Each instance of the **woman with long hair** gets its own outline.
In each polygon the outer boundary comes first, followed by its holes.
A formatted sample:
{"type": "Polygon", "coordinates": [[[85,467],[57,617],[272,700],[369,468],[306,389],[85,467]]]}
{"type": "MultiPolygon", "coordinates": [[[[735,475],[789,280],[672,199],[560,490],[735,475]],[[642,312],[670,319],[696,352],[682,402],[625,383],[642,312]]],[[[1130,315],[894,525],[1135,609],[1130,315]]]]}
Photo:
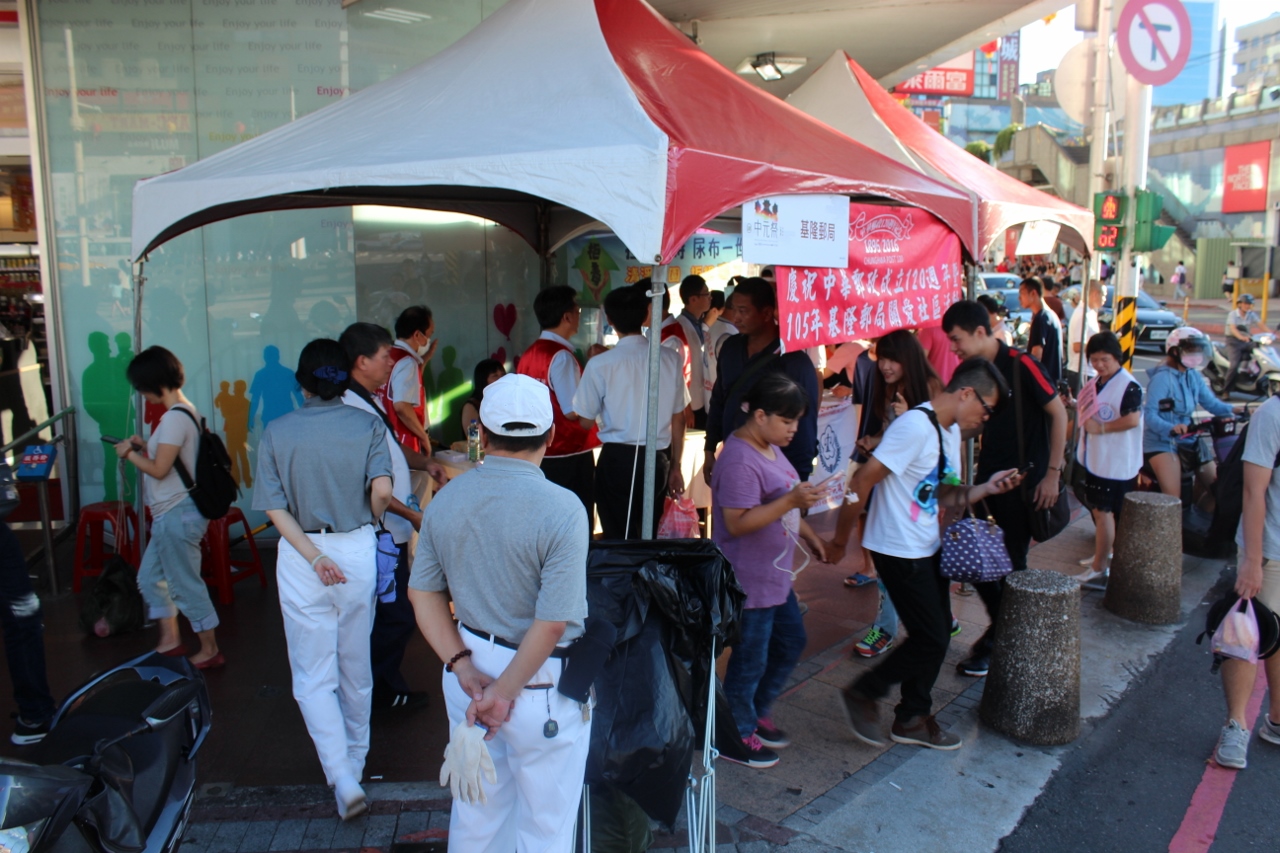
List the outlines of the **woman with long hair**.
{"type": "MultiPolygon", "coordinates": [[[[930,363],[922,346],[910,330],[900,329],[881,337],[875,344],[876,371],[873,376],[872,404],[873,414],[880,427],[876,433],[859,439],[857,447],[868,456],[880,442],[884,431],[893,420],[911,408],[927,402],[943,389],[943,383],[930,363]]],[[[866,634],[855,646],[855,652],[862,657],[875,657],[891,649],[899,626],[898,614],[882,583],[877,580],[881,597],[878,612],[866,634]]],[[[856,575],[845,581],[852,586],[862,585],[856,575]]],[[[859,517],[860,531],[865,522],[865,513],[859,517]]],[[[870,565],[870,556],[864,551],[865,564],[870,565]]],[[[873,495],[865,497],[864,506],[869,505],[873,495]]]]}
{"type": "Polygon", "coordinates": [[[486,358],[477,363],[473,375],[473,388],[472,393],[463,404],[461,416],[461,423],[463,435],[467,437],[469,428],[472,422],[479,422],[479,409],[484,396],[484,388],[506,375],[506,370],[502,363],[494,359],[486,358]]]}

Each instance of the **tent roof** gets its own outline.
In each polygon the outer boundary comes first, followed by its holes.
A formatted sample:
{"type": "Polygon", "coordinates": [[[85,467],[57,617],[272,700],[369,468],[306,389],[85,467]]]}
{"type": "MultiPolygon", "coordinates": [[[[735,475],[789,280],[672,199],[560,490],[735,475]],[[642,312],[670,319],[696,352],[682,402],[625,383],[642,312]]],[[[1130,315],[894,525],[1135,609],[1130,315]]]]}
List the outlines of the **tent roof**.
{"type": "Polygon", "coordinates": [[[930,210],[955,230],[971,252],[976,243],[968,194],[906,168],[746,83],[713,60],[641,0],[512,0],[453,45],[420,65],[337,103],[177,171],[138,182],[134,191],[133,252],[136,258],[185,231],[244,213],[357,204],[393,204],[468,212],[505,223],[543,251],[595,220],[610,229],[640,258],[670,258],[697,227],[732,207],[762,196],[789,193],[833,193],[882,198],[930,210]]]}
{"type": "Polygon", "coordinates": [[[1049,220],[1062,226],[1058,240],[1085,254],[1091,251],[1095,218],[1090,211],[1033,188],[976,158],[931,128],[905,108],[843,51],[838,51],[787,99],[790,104],[906,165],[972,193],[979,203],[979,249],[984,251],[1001,241],[1006,228],[1032,221],[1049,220]]]}

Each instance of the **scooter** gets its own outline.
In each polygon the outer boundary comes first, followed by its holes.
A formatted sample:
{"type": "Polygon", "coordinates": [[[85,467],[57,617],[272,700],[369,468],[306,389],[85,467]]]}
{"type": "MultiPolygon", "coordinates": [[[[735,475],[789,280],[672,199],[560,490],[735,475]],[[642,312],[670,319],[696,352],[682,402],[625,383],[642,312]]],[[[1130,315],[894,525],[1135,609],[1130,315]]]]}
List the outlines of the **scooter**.
{"type": "Polygon", "coordinates": [[[9,853],[171,853],[179,846],[196,792],[196,757],[211,728],[212,711],[203,677],[185,658],[167,657],[153,652],[127,662],[92,679],[67,698],[58,711],[44,740],[35,748],[34,763],[0,758],[0,848],[9,853]]]}
{"type": "MultiPolygon", "coordinates": [[[[1241,364],[1231,390],[1260,397],[1280,394],[1280,355],[1275,346],[1275,336],[1269,333],[1252,335],[1252,350],[1241,364]]],[[[1230,354],[1225,344],[1215,344],[1212,358],[1202,371],[1213,392],[1220,396],[1224,393],[1226,376],[1229,370],[1230,354]]]]}

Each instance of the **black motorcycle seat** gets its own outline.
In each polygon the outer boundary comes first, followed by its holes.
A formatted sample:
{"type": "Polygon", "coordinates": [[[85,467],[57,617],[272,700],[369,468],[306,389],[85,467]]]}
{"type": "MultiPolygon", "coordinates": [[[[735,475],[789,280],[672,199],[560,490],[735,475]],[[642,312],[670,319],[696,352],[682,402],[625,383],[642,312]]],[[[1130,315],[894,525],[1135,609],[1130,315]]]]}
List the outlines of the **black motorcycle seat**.
{"type": "MultiPolygon", "coordinates": [[[[44,764],[65,764],[92,756],[97,742],[124,734],[143,722],[142,712],[166,689],[155,681],[118,681],[88,696],[59,720],[39,746],[35,761],[44,764]]],[[[162,807],[178,762],[185,759],[183,722],[176,721],[156,731],[144,733],[124,741],[120,746],[131,760],[134,780],[128,798],[145,832],[149,832],[162,807]]]]}

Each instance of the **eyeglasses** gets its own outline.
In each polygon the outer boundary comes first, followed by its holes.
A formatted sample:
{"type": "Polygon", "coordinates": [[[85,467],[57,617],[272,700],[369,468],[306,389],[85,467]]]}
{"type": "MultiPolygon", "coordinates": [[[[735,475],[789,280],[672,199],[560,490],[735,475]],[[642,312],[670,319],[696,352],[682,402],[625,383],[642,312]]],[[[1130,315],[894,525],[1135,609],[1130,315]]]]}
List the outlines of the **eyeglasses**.
{"type": "Polygon", "coordinates": [[[977,398],[985,413],[988,418],[994,417],[997,412],[996,408],[988,404],[979,396],[977,396],[977,392],[975,390],[975,395],[977,398]]]}

